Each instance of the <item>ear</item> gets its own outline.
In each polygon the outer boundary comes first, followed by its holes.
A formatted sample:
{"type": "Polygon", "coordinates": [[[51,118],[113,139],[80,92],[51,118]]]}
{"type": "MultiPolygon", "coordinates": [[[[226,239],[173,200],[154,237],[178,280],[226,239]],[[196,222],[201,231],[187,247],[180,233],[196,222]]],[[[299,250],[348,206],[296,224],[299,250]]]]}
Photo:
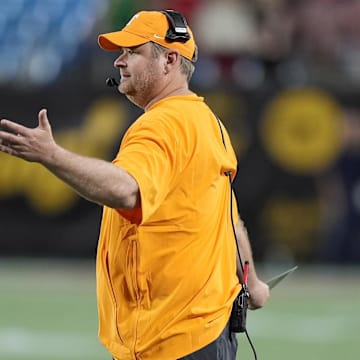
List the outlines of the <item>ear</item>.
{"type": "Polygon", "coordinates": [[[176,49],[169,49],[166,54],[166,62],[164,67],[165,73],[168,73],[172,67],[174,67],[180,60],[180,54],[178,50],[176,49]]]}

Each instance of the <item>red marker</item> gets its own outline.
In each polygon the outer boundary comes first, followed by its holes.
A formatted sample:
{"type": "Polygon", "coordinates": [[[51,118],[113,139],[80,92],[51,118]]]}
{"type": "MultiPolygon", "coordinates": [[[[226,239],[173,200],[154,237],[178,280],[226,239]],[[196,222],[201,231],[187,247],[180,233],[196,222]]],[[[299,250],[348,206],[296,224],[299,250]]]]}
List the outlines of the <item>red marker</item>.
{"type": "Polygon", "coordinates": [[[245,286],[249,285],[248,284],[248,280],[249,266],[249,261],[245,261],[244,267],[243,280],[245,286]]]}

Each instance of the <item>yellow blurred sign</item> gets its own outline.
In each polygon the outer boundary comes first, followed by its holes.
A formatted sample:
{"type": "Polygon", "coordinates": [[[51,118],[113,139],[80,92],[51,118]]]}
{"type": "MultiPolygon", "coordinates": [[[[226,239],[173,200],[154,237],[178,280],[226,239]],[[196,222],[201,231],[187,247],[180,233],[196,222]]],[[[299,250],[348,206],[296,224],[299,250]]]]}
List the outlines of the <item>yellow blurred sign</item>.
{"type": "Polygon", "coordinates": [[[273,161],[286,170],[298,174],[312,174],[320,172],[330,167],[339,155],[342,149],[342,134],[341,109],[338,103],[327,94],[318,90],[310,89],[296,89],[282,92],[272,100],[264,110],[260,131],[264,146],[273,161]]]}

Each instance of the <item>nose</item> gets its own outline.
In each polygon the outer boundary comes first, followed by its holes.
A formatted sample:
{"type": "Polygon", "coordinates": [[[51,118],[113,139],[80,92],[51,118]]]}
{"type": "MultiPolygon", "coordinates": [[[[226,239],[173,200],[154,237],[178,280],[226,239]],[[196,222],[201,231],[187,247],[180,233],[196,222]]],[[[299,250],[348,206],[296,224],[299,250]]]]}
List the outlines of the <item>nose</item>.
{"type": "Polygon", "coordinates": [[[125,58],[124,53],[123,51],[115,60],[114,63],[114,67],[117,68],[123,67],[126,66],[125,58]]]}

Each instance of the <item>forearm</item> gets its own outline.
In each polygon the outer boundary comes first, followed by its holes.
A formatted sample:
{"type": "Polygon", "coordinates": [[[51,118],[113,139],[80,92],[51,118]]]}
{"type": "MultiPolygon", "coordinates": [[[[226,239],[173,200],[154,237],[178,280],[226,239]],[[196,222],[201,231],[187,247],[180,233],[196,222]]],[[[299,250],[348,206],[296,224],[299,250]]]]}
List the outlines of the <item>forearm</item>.
{"type": "MultiPolygon", "coordinates": [[[[257,281],[257,276],[253,258],[252,251],[247,231],[243,221],[239,218],[237,223],[235,227],[236,236],[238,245],[240,252],[242,263],[243,265],[247,261],[249,261],[249,276],[248,280],[250,284],[257,281]]],[[[237,274],[241,282],[243,279],[243,275],[242,270],[238,256],[237,257],[237,274]]]]}
{"type": "Polygon", "coordinates": [[[41,161],[42,165],[44,166],[56,176],[67,184],[83,197],[93,202],[108,206],[114,208],[133,208],[137,205],[138,193],[138,185],[134,178],[121,168],[109,162],[76,154],[68,151],[57,145],[48,157],[41,161]]]}
{"type": "Polygon", "coordinates": [[[32,129],[5,119],[1,119],[1,125],[8,131],[0,131],[0,150],[11,155],[21,158],[27,161],[38,162],[44,166],[56,176],[71,187],[82,196],[91,201],[115,208],[122,208],[129,209],[133,208],[137,205],[139,192],[138,185],[134,178],[124,170],[114,164],[98,159],[91,158],[79,155],[66,150],[56,144],[53,138],[50,124],[47,117],[47,113],[46,109],[42,109],[39,113],[39,123],[38,127],[32,129]]]}

